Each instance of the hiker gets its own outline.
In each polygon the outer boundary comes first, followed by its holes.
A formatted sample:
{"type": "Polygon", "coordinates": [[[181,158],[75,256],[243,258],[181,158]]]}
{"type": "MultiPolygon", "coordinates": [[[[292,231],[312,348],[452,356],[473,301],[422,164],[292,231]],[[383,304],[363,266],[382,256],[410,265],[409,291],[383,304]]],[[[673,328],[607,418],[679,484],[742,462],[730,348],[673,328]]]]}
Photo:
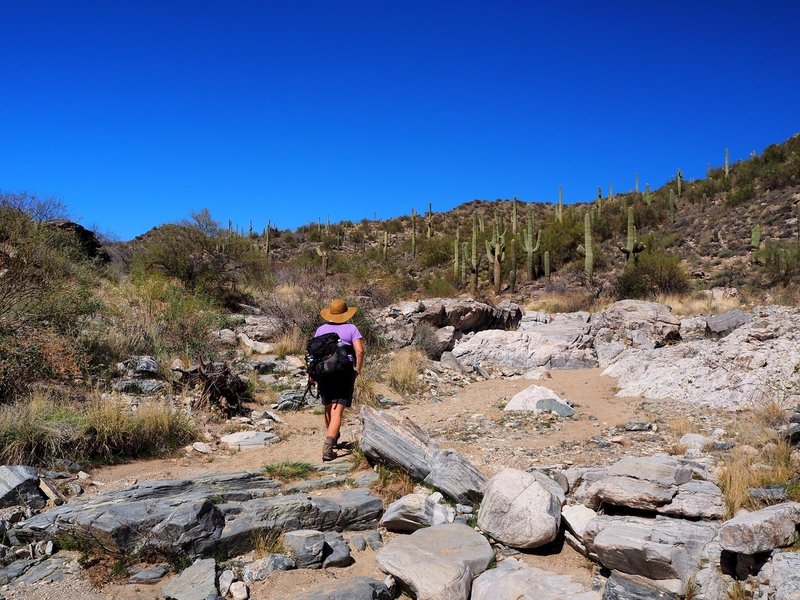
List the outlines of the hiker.
{"type": "Polygon", "coordinates": [[[341,342],[347,349],[354,368],[336,375],[333,379],[323,382],[318,381],[319,395],[325,409],[324,417],[327,431],[323,449],[322,461],[329,461],[336,458],[335,448],[339,439],[344,410],[352,405],[355,379],[362,370],[364,357],[364,346],[361,333],[355,325],[348,322],[356,312],[356,307],[348,307],[343,299],[334,299],[327,308],[320,310],[320,315],[326,322],[315,331],[315,337],[330,333],[337,333],[341,342]]]}

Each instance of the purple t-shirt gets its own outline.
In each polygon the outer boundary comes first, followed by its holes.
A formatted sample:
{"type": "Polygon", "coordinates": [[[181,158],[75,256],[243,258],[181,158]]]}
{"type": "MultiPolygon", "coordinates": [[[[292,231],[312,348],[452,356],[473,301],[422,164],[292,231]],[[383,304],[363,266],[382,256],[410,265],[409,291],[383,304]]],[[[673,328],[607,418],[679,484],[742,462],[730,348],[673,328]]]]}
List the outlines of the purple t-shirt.
{"type": "Polygon", "coordinates": [[[329,333],[334,333],[338,334],[341,341],[353,347],[353,342],[358,339],[362,339],[362,336],[357,327],[351,323],[335,324],[329,323],[325,323],[316,330],[315,337],[318,336],[329,333]]]}

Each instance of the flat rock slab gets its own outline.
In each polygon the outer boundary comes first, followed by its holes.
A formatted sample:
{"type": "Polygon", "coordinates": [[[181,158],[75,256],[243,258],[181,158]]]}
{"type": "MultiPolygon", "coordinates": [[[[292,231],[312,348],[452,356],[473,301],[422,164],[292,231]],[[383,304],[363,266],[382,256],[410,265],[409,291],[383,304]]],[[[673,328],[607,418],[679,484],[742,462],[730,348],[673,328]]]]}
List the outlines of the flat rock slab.
{"type": "Polygon", "coordinates": [[[706,319],[706,334],[713,339],[717,339],[726,336],[739,327],[753,319],[752,315],[747,314],[738,309],[735,309],[722,314],[711,316],[706,319]]]}
{"type": "Polygon", "coordinates": [[[239,450],[262,447],[281,440],[276,434],[270,432],[250,431],[241,431],[221,437],[220,441],[232,449],[239,450]]]}
{"type": "Polygon", "coordinates": [[[46,500],[39,490],[39,477],[35,468],[27,466],[13,466],[5,465],[0,467],[0,508],[21,505],[29,506],[38,509],[45,507],[46,500]]]}
{"type": "Polygon", "coordinates": [[[680,485],[689,481],[692,477],[692,471],[676,459],[665,456],[648,456],[644,457],[627,457],[610,466],[608,470],[610,474],[631,477],[652,482],[664,486],[680,485]]]}
{"type": "Polygon", "coordinates": [[[800,521],[800,503],[794,502],[785,502],[735,517],[724,523],[720,529],[719,543],[722,549],[731,552],[751,555],[762,552],[768,552],[774,549],[790,545],[794,540],[797,526],[800,521]]]}
{"type": "Polygon", "coordinates": [[[167,600],[206,600],[209,596],[214,597],[218,594],[216,586],[216,564],[214,559],[198,559],[189,567],[163,585],[161,589],[161,596],[167,600]]]}
{"type": "Polygon", "coordinates": [[[147,546],[166,545],[196,556],[226,553],[237,555],[251,550],[256,536],[274,530],[316,529],[321,531],[374,528],[383,510],[383,501],[364,490],[345,490],[335,497],[319,497],[300,494],[279,496],[281,484],[256,473],[204,474],[193,479],[145,481],[129,488],[66,504],[15,525],[8,533],[12,542],[19,545],[69,534],[102,544],[106,548],[128,553],[147,546]]]}
{"type": "Polygon", "coordinates": [[[494,539],[515,548],[535,548],[553,541],[558,534],[561,520],[561,507],[564,502],[564,494],[556,482],[537,472],[528,473],[515,469],[508,468],[502,470],[488,481],[484,489],[484,498],[478,513],[478,526],[494,539]]]}
{"type": "Polygon", "coordinates": [[[403,589],[407,590],[418,600],[468,600],[473,578],[485,570],[494,558],[494,553],[486,539],[467,525],[454,523],[419,530],[408,536],[395,538],[376,554],[376,558],[379,568],[394,577],[403,589]]]}
{"type": "Polygon", "coordinates": [[[607,581],[602,600],[678,600],[683,597],[684,584],[680,580],[674,581],[680,589],[680,593],[675,593],[664,589],[651,580],[633,575],[624,574],[614,571],[607,581]]]}
{"type": "Polygon", "coordinates": [[[717,536],[719,526],[714,523],[688,521],[659,516],[654,519],[634,517],[597,516],[585,526],[583,541],[589,550],[596,554],[604,567],[625,573],[637,575],[656,580],[679,579],[685,582],[698,569],[704,548],[717,536]]]}
{"type": "Polygon", "coordinates": [[[545,412],[554,412],[562,417],[571,417],[577,414],[575,410],[566,402],[550,389],[543,386],[533,385],[514,395],[504,409],[506,411],[530,411],[538,413],[545,412]]]}
{"type": "Polygon", "coordinates": [[[455,450],[438,448],[426,433],[407,417],[398,418],[384,411],[362,406],[360,414],[362,421],[360,444],[366,456],[372,460],[384,463],[401,470],[416,480],[426,483],[439,490],[458,503],[467,504],[477,501],[482,497],[481,489],[487,479],[464,456],[455,450]]]}
{"type": "Polygon", "coordinates": [[[473,584],[470,600],[600,600],[601,593],[587,590],[568,576],[549,572],[526,564],[513,558],[506,558],[494,569],[486,571],[476,578],[473,584]]]}
{"type": "Polygon", "coordinates": [[[346,580],[322,584],[305,593],[291,596],[295,600],[392,600],[393,596],[383,582],[365,577],[354,577],[346,580]]]}

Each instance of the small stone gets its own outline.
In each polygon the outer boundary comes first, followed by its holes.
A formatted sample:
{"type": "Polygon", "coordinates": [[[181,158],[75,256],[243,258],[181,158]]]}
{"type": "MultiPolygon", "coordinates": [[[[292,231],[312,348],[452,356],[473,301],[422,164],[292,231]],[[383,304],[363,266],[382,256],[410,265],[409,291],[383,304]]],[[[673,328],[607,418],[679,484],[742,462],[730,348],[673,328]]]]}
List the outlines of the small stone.
{"type": "MultiPolygon", "coordinates": [[[[625,430],[630,432],[641,431],[648,431],[652,428],[652,424],[647,422],[630,422],[625,426],[625,430]]],[[[597,420],[595,418],[590,420],[597,420]]]]}
{"type": "Polygon", "coordinates": [[[232,583],[229,590],[233,600],[247,600],[249,596],[249,591],[245,583],[240,581],[237,581],[232,583]]]}
{"type": "Polygon", "coordinates": [[[209,454],[212,450],[211,446],[203,442],[196,442],[191,446],[195,451],[204,454],[209,454]]]}
{"type": "Polygon", "coordinates": [[[226,596],[231,586],[235,580],[235,575],[232,570],[228,569],[223,572],[219,577],[219,591],[221,596],[226,596]]]}

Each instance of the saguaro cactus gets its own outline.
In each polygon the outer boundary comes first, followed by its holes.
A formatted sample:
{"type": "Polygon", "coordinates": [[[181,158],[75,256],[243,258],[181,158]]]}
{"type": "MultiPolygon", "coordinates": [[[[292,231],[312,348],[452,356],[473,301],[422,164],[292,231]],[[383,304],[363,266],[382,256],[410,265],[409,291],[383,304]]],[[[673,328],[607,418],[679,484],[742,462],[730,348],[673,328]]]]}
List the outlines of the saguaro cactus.
{"type": "Polygon", "coordinates": [[[645,203],[648,208],[651,206],[652,199],[651,196],[650,184],[646,182],[645,186],[644,199],[645,203]]]}
{"type": "Polygon", "coordinates": [[[682,197],[682,182],[683,178],[682,171],[679,167],[677,173],[677,193],[678,197],[682,197]]]}
{"type": "Polygon", "coordinates": [[[634,190],[637,195],[639,192],[639,175],[637,172],[635,175],[635,186],[634,190]]]}
{"type": "Polygon", "coordinates": [[[509,285],[512,293],[516,292],[516,272],[517,268],[516,261],[516,247],[517,225],[517,200],[514,196],[512,203],[512,227],[511,250],[511,262],[509,276],[509,285]]]}
{"type": "Polygon", "coordinates": [[[527,210],[527,225],[524,234],[524,246],[526,253],[526,268],[528,281],[532,281],[534,273],[533,266],[535,253],[539,250],[541,239],[541,230],[538,231],[535,245],[533,242],[533,232],[534,222],[530,205],[527,210]]]}
{"type": "Polygon", "coordinates": [[[724,174],[726,181],[729,177],[729,149],[725,147],[724,168],[724,174]]]}
{"type": "Polygon", "coordinates": [[[559,223],[563,222],[563,186],[559,185],[559,198],[557,207],[556,212],[556,217],[559,223]]]}
{"type": "Polygon", "coordinates": [[[473,210],[472,219],[471,258],[471,267],[470,271],[471,275],[471,286],[473,296],[477,295],[478,283],[478,272],[480,260],[480,255],[477,247],[478,221],[476,213],[473,210]]]}
{"type": "Polygon", "coordinates": [[[584,245],[579,245],[577,250],[580,255],[584,256],[585,260],[584,273],[586,286],[590,287],[592,283],[593,271],[593,250],[591,224],[591,218],[589,212],[586,212],[584,219],[585,241],[584,245]]]}
{"type": "Polygon", "coordinates": [[[759,224],[756,224],[751,231],[751,240],[750,244],[751,254],[751,260],[754,264],[758,262],[759,253],[761,242],[761,229],[759,224]]]}
{"type": "Polygon", "coordinates": [[[614,200],[613,183],[614,182],[609,182],[609,200],[612,201],[614,200]]]}
{"type": "Polygon", "coordinates": [[[627,243],[625,247],[619,245],[618,248],[626,257],[626,262],[628,265],[638,263],[639,254],[647,248],[642,242],[639,242],[636,238],[636,228],[634,222],[634,218],[633,207],[629,207],[627,212],[628,216],[627,231],[627,243]]]}
{"type": "Polygon", "coordinates": [[[322,264],[323,276],[327,276],[328,273],[329,255],[327,250],[323,250],[317,245],[316,250],[317,254],[322,258],[322,264]]]}
{"type": "Polygon", "coordinates": [[[462,243],[462,251],[461,270],[460,283],[462,287],[466,284],[466,267],[469,254],[469,245],[466,241],[462,243]]]}
{"type": "Polygon", "coordinates": [[[386,260],[388,256],[388,251],[389,235],[388,230],[384,231],[383,253],[383,259],[386,260]]]}
{"type": "Polygon", "coordinates": [[[545,251],[543,260],[544,274],[545,277],[548,282],[550,281],[550,258],[549,251],[545,251]]]}
{"type": "Polygon", "coordinates": [[[489,262],[493,267],[493,280],[495,293],[499,295],[501,288],[501,284],[502,264],[505,258],[505,230],[500,234],[500,223],[497,215],[495,215],[492,240],[485,240],[487,258],[489,262]]]}
{"type": "Polygon", "coordinates": [[[429,202],[429,207],[428,211],[425,216],[426,230],[426,239],[430,239],[432,237],[433,229],[433,220],[432,203],[429,202]]]}
{"type": "Polygon", "coordinates": [[[270,251],[271,221],[268,220],[268,222],[264,233],[266,254],[269,255],[270,251]]]}

